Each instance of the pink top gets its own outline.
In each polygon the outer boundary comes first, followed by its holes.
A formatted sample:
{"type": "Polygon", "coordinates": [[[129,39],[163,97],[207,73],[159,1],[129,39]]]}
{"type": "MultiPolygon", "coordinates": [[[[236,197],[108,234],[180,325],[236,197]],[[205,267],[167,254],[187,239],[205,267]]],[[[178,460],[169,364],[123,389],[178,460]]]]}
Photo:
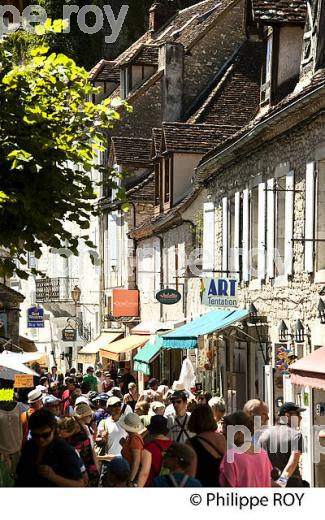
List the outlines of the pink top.
{"type": "Polygon", "coordinates": [[[240,487],[271,487],[271,476],[272,466],[267,453],[264,449],[260,449],[260,453],[239,453],[234,449],[229,449],[225,454],[220,465],[220,476],[219,480],[221,486],[240,487]]]}

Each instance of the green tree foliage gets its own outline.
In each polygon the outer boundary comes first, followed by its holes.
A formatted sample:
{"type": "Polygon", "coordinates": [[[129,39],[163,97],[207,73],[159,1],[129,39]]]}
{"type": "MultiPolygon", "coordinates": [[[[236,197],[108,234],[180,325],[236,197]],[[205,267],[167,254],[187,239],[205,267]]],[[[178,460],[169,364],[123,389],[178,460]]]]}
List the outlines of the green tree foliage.
{"type": "MultiPolygon", "coordinates": [[[[12,275],[15,270],[19,276],[28,277],[25,272],[16,268],[13,258],[17,258],[24,266],[27,252],[35,252],[36,257],[40,258],[42,245],[54,248],[67,247],[77,255],[78,238],[69,232],[65,223],[69,221],[77,223],[84,232],[81,238],[91,247],[87,231],[97,189],[91,181],[89,172],[95,167],[97,153],[106,146],[105,134],[120,117],[121,110],[131,110],[127,104],[119,99],[107,99],[97,105],[89,101],[98,91],[88,81],[88,73],[64,54],[51,53],[44,42],[36,48],[28,50],[30,57],[25,63],[15,64],[12,56],[6,49],[7,42],[0,45],[0,245],[9,251],[10,258],[0,259],[0,274],[12,275]]],[[[99,168],[108,185],[116,186],[115,173],[99,168]]]]}

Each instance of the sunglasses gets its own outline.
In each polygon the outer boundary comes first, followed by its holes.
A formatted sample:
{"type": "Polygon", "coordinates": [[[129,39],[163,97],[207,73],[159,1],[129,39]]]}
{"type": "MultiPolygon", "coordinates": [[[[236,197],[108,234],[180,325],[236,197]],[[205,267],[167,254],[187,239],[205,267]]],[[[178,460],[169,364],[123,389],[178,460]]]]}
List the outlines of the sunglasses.
{"type": "Polygon", "coordinates": [[[40,434],[35,432],[31,432],[32,438],[35,439],[48,439],[52,434],[53,433],[52,430],[51,431],[42,433],[40,434]]]}
{"type": "Polygon", "coordinates": [[[184,402],[181,400],[175,400],[171,402],[174,404],[180,404],[184,402]]]}

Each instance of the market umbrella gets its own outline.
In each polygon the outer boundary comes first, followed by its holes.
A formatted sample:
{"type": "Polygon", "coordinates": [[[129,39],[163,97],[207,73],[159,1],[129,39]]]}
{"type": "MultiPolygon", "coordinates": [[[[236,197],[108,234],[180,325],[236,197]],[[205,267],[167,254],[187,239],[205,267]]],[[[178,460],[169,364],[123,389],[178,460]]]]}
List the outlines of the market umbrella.
{"type": "Polygon", "coordinates": [[[26,374],[35,376],[39,376],[35,371],[27,367],[24,363],[29,360],[24,359],[24,354],[18,354],[10,352],[4,352],[0,353],[0,378],[10,380],[14,380],[16,374],[26,374]]]}

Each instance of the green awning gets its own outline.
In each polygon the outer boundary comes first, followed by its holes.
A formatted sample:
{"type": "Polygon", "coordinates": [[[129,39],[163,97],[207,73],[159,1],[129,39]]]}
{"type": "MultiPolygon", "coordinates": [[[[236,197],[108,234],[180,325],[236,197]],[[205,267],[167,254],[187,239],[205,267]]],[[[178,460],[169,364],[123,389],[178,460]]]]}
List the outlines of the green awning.
{"type": "Polygon", "coordinates": [[[236,321],[240,321],[248,316],[248,311],[244,309],[238,310],[213,310],[177,329],[176,329],[169,333],[162,336],[163,340],[163,344],[162,348],[167,349],[175,348],[176,349],[192,349],[197,348],[197,343],[198,337],[206,335],[226,328],[236,321]]]}
{"type": "Polygon", "coordinates": [[[150,341],[146,343],[143,347],[136,355],[133,359],[133,367],[134,371],[142,372],[146,375],[150,375],[150,364],[158,355],[162,347],[162,337],[155,336],[155,342],[150,341]]]}

